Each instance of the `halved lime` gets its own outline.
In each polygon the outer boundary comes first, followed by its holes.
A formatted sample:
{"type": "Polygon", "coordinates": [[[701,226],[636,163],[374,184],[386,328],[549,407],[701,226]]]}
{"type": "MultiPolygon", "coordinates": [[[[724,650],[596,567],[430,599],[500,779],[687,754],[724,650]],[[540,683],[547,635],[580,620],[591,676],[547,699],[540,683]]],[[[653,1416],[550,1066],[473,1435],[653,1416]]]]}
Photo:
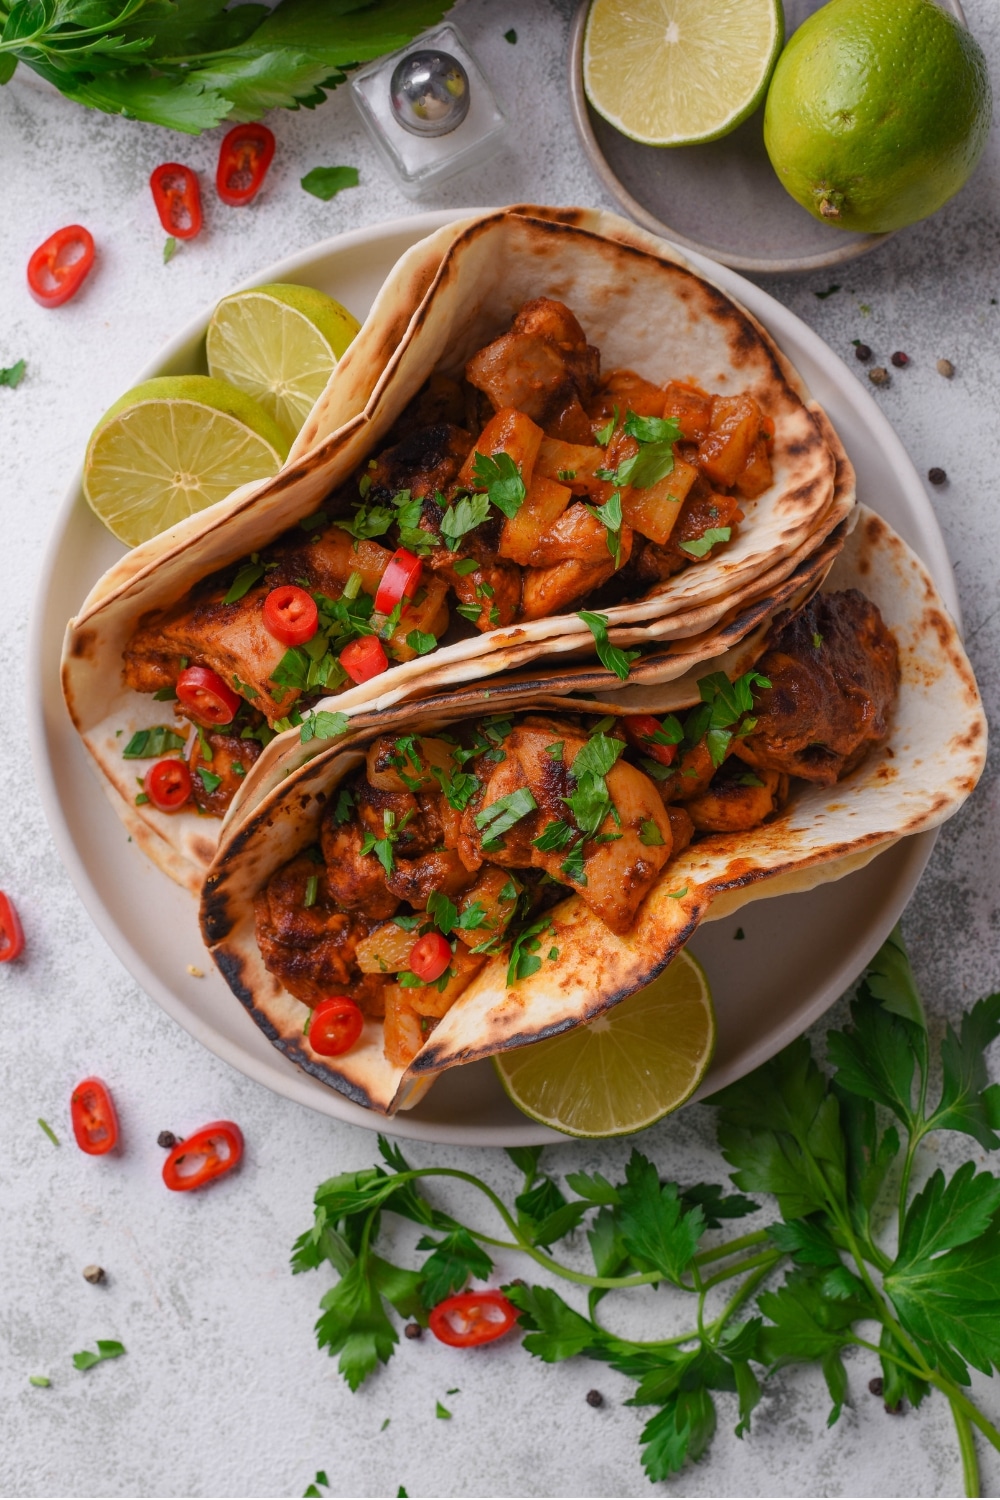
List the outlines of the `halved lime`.
{"type": "Polygon", "coordinates": [[[126,393],[103,417],[91,437],[85,459],[84,492],[88,503],[114,535],[132,547],[227,496],[245,482],[274,476],[286,458],[290,444],[281,429],[252,398],[223,381],[199,375],[154,378],[126,393]]]}
{"type": "Polygon", "coordinates": [[[589,1137],[623,1136],[644,1129],[678,1108],[691,1096],[707,1070],[714,1047],[716,1027],[708,981],[700,964],[684,949],[652,983],[591,1022],[554,1037],[496,1055],[494,1061],[501,1083],[513,1103],[530,1117],[569,1135],[589,1137]]]}
{"type": "Polygon", "coordinates": [[[250,394],[280,425],[290,440],[294,439],[337,364],[361,326],[346,308],[317,289],[293,284],[270,284],[224,298],[215,310],[207,331],[206,348],[210,374],[228,381],[250,394]]]}
{"type": "Polygon", "coordinates": [[[781,0],[594,0],[588,18],[583,47],[583,80],[590,103],[606,120],[634,141],[659,146],[694,144],[722,137],[747,118],[761,102],[783,41],[784,29],[781,0]]]}

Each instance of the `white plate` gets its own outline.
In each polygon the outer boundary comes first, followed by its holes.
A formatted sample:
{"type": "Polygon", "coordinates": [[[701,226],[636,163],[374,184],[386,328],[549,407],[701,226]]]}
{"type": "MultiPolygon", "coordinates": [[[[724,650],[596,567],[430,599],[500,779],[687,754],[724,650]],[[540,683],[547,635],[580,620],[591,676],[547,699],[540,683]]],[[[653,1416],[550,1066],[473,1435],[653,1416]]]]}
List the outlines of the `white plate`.
{"type": "MultiPolygon", "coordinates": [[[[375,1130],[386,1124],[303,1073],[273,1048],[205,959],[192,900],[129,844],[65,712],[59,681],[59,662],[68,604],[75,606],[123,549],[98,522],[82,499],[78,474],[57,518],[39,584],[32,620],[29,679],[39,686],[29,706],[29,733],[42,801],[63,861],[97,927],[140,985],[175,1019],[215,1054],[278,1093],[341,1120],[375,1130]],[[201,980],[186,973],[188,963],[210,970],[201,980]]],[[[767,1059],[817,1019],[859,973],[896,922],[919,878],[935,841],[931,833],[903,841],[858,874],[805,894],[754,903],[735,917],[701,928],[691,945],[710,976],[720,1024],[718,1050],[703,1093],[733,1080],[767,1059]]],[[[923,558],[956,620],[958,601],[945,547],[923,485],[895,434],[856,378],[815,334],[771,297],[730,270],[691,256],[694,263],[745,304],[771,332],[833,419],[857,468],[859,497],[886,517],[923,558]]],[[[338,236],[262,271],[251,283],[298,281],[325,289],[362,317],[394,261],[408,246],[460,213],[436,211],[338,236]]],[[[488,1062],[447,1073],[418,1107],[391,1122],[392,1134],[431,1141],[501,1146],[565,1139],[521,1116],[507,1101],[488,1062]]],[[[122,386],[160,374],[203,370],[203,338],[211,308],[182,331],[152,364],[122,386]]]]}

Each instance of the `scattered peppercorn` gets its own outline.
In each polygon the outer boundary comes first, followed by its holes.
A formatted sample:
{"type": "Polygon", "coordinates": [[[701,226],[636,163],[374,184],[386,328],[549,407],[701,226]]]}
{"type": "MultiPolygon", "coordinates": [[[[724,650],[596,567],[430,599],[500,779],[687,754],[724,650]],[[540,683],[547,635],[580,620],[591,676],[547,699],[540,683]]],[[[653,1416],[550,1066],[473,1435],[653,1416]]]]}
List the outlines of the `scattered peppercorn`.
{"type": "Polygon", "coordinates": [[[940,358],[936,364],[936,368],[939,374],[944,377],[949,379],[953,378],[955,371],[952,362],[946,358],[940,358]]]}
{"type": "Polygon", "coordinates": [[[595,1389],[591,1389],[586,1396],[586,1400],[589,1405],[594,1408],[598,1408],[602,1407],[604,1403],[604,1399],[601,1393],[595,1389]]]}
{"type": "Polygon", "coordinates": [[[869,380],[876,386],[885,386],[890,383],[891,377],[888,371],[883,367],[873,367],[868,373],[869,380]]]}
{"type": "Polygon", "coordinates": [[[523,1278],[514,1278],[507,1284],[513,1287],[526,1287],[527,1283],[523,1278]]]}
{"type": "Polygon", "coordinates": [[[930,483],[936,486],[940,486],[946,483],[947,479],[947,472],[942,468],[935,466],[928,470],[928,479],[930,483]]]}
{"type": "Polygon", "coordinates": [[[868,1389],[873,1396],[880,1397],[883,1395],[884,1387],[884,1382],[882,1377],[873,1377],[868,1384],[868,1389]]]}
{"type": "Polygon", "coordinates": [[[102,1267],[94,1264],[90,1264],[85,1267],[82,1273],[85,1280],[94,1285],[101,1283],[105,1280],[105,1273],[102,1267]]]}
{"type": "Polygon", "coordinates": [[[868,362],[872,357],[872,351],[870,347],[860,341],[855,344],[855,355],[856,359],[862,362],[868,362]]]}
{"type": "Polygon", "coordinates": [[[420,1324],[416,1322],[410,1322],[405,1325],[404,1332],[406,1338],[411,1340],[420,1339],[423,1333],[423,1330],[420,1324]]]}
{"type": "Polygon", "coordinates": [[[902,368],[909,364],[910,360],[908,355],[902,351],[895,351],[891,356],[891,361],[892,365],[898,368],[902,368]]]}
{"type": "Polygon", "coordinates": [[[161,1148],[169,1150],[173,1149],[178,1143],[178,1138],[171,1132],[166,1130],[159,1133],[157,1139],[157,1143],[161,1148]]]}

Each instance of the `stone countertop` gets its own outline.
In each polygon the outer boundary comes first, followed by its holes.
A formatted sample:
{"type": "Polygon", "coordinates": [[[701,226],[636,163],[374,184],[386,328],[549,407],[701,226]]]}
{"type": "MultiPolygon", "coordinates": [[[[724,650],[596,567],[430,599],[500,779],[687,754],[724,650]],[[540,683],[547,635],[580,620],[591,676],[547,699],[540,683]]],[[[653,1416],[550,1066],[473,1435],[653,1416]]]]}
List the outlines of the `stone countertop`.
{"type": "MultiPolygon", "coordinates": [[[[471,1356],[404,1340],[390,1365],[352,1396],[311,1332],[326,1275],[289,1276],[290,1243],[311,1221],[311,1192],[322,1178],[375,1160],[375,1137],[276,1097],[211,1056],[145,997],[94,928],[56,853],[35,787],[24,724],[27,617],[51,524],[95,421],[178,326],[259,268],[333,234],[412,211],[380,165],[343,89],[317,110],[272,116],[280,150],[265,191],[249,211],[227,211],[206,191],[206,232],[165,265],[146,180],[157,162],[179,156],[211,182],[221,129],[194,140],[72,106],[21,72],[0,93],[5,220],[0,268],[0,366],[27,359],[23,384],[0,392],[8,603],[0,630],[0,706],[8,731],[0,748],[1,882],[22,911],[28,946],[24,960],[2,971],[0,1298],[0,1493],[8,1495],[297,1496],[322,1468],[336,1495],[491,1495],[646,1495],[637,1439],[647,1413],[622,1405],[629,1383],[603,1366],[577,1360],[555,1370],[525,1357],[514,1341],[471,1356]],[[243,1171],[205,1194],[176,1199],[162,1190],[156,1133],[222,1117],[240,1120],[249,1145],[243,1171]],[[23,289],[27,255],[59,224],[84,221],[100,243],[100,265],[80,299],[56,313],[37,308],[23,289]],[[129,1148],[118,1159],[87,1160],[71,1144],[67,1104],[71,1085],[93,1070],[112,1084],[129,1148]],[[362,185],[324,204],[302,192],[297,179],[313,165],[355,163],[362,185]],[[70,1355],[100,1338],[121,1338],[128,1356],[80,1375],[70,1355]],[[107,1267],[107,1284],[93,1288],[79,1274],[88,1261],[107,1267]],[[57,1150],[35,1124],[46,1117],[63,1140],[57,1150]],[[606,1398],[599,1411],[583,1400],[595,1384],[606,1398]],[[50,1375],[50,1390],[31,1388],[29,1374],[50,1375]],[[435,1420],[438,1398],[454,1416],[435,1420]]],[[[995,132],[973,183],[938,215],[836,273],[766,283],[843,356],[861,338],[884,364],[897,348],[911,359],[876,396],[922,473],[942,466],[949,482],[929,491],[956,571],[970,652],[991,716],[1000,699],[1000,609],[996,480],[1000,467],[996,390],[1000,356],[1000,154],[995,132]],[[956,367],[951,382],[935,372],[942,355],[956,367]]],[[[735,1440],[733,1397],[720,1398],[720,1428],[706,1462],[685,1472],[675,1492],[696,1495],[953,1495],[960,1486],[959,1460],[946,1404],[935,1396],[920,1413],[891,1420],[866,1389],[876,1361],[859,1350],[848,1362],[853,1405],[827,1430],[828,1397],[818,1370],[789,1370],[769,1385],[747,1440],[735,1440]]],[[[610,205],[592,177],[567,118],[564,66],[571,0],[469,0],[457,14],[514,122],[505,154],[443,187],[426,207],[526,200],[610,205]]],[[[999,983],[1000,854],[995,754],[975,797],[946,827],[903,924],[934,1028],[999,983]]],[[[640,1143],[667,1176],[723,1178],[709,1115],[695,1109],[649,1132],[640,1143]]],[[[502,1153],[413,1146],[413,1161],[463,1166],[512,1194],[515,1168],[502,1153]]],[[[621,1169],[627,1146],[573,1143],[548,1154],[555,1171],[621,1169]]],[[[965,0],[969,21],[1000,78],[1000,16],[988,0],[965,0]]],[[[985,1493],[1000,1487],[1000,1457],[981,1443],[985,1493]]],[[[986,1411],[1000,1417],[1000,1392],[976,1377],[986,1411]]]]}

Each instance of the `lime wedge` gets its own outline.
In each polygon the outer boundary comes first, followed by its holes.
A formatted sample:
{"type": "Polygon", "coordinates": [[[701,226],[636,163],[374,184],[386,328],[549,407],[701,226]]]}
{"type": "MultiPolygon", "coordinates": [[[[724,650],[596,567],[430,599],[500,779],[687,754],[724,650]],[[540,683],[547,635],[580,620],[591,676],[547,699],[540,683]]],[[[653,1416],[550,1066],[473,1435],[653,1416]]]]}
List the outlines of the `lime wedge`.
{"type": "Polygon", "coordinates": [[[761,102],[784,38],[781,0],[594,0],[588,17],[583,50],[583,80],[590,103],[611,124],[631,139],[648,145],[673,146],[709,141],[725,135],[750,115],[761,102]]]}
{"type": "Polygon", "coordinates": [[[714,1047],[716,1027],[709,986],[701,965],[685,950],[649,985],[593,1021],[562,1034],[493,1057],[503,1087],[514,1104],[532,1118],[569,1135],[595,1137],[626,1135],[646,1128],[683,1104],[695,1090],[707,1070],[714,1047]]]}
{"type": "Polygon", "coordinates": [[[217,307],[207,330],[206,349],[210,373],[235,385],[258,401],[293,441],[338,362],[361,326],[351,313],[332,298],[312,288],[291,284],[271,284],[224,298],[217,307]]]}
{"type": "Polygon", "coordinates": [[[153,378],[130,391],[109,409],[91,436],[84,465],[84,493],[88,503],[113,534],[131,547],[139,544],[227,496],[243,483],[274,476],[287,456],[289,442],[274,420],[249,396],[220,380],[198,375],[153,378]]]}

